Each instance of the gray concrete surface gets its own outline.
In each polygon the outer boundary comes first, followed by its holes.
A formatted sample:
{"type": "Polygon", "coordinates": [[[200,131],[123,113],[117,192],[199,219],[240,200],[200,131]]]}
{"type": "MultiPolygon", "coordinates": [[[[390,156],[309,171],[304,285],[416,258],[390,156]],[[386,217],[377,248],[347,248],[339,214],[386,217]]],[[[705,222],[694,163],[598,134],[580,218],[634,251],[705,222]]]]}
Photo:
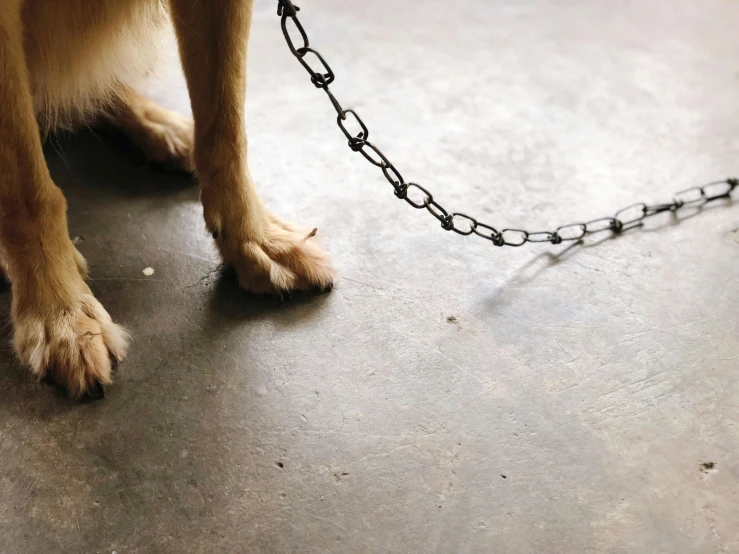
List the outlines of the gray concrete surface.
{"type": "MultiPolygon", "coordinates": [[[[0,356],[0,552],[238,552],[739,553],[739,207],[726,203],[678,223],[667,217],[619,238],[575,247],[547,246],[508,250],[443,232],[433,220],[396,200],[383,177],[347,149],[333,122],[332,110],[283,45],[272,2],[261,0],[255,15],[248,106],[252,170],[270,207],[286,218],[317,227],[340,272],[333,294],[281,303],[242,295],[229,278],[222,278],[191,179],[146,169],[135,152],[107,132],[83,132],[46,146],[53,175],[69,196],[71,233],[91,265],[91,287],[113,316],[131,330],[136,340],[105,400],[76,406],[20,369],[7,346],[0,356]]],[[[361,110],[379,144],[408,176],[431,187],[444,204],[506,225],[538,228],[600,216],[636,201],[660,201],[684,186],[739,173],[739,5],[725,0],[628,2],[539,0],[412,1],[306,1],[303,22],[338,74],[335,92],[361,110]]],[[[149,87],[152,94],[169,107],[189,112],[182,76],[174,71],[149,87]]],[[[8,291],[0,296],[7,322],[8,291]]]]}

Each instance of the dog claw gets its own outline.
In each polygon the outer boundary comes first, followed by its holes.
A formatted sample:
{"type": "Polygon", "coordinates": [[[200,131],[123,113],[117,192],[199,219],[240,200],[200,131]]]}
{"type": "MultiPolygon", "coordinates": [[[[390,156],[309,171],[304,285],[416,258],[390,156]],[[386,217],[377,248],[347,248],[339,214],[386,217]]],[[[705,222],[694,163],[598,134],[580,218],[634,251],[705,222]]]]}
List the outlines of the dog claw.
{"type": "Polygon", "coordinates": [[[318,231],[317,227],[316,229],[315,227],[310,233],[309,232],[305,238],[305,240],[315,237],[318,231]]]}
{"type": "Polygon", "coordinates": [[[315,295],[326,294],[332,291],[333,287],[333,282],[323,286],[316,286],[311,289],[310,288],[310,293],[315,295]]]}
{"type": "Polygon", "coordinates": [[[87,400],[97,400],[105,398],[105,390],[103,386],[99,381],[89,387],[86,391],[84,397],[87,400]]]}

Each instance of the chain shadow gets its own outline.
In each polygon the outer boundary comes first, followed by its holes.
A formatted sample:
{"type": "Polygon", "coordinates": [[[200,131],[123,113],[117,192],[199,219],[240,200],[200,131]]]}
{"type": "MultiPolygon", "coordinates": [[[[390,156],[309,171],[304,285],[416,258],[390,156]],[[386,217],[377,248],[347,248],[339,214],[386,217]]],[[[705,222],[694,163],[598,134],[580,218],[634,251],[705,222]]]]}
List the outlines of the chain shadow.
{"type": "Polygon", "coordinates": [[[491,306],[499,305],[503,300],[504,295],[512,289],[526,285],[534,280],[546,271],[572,259],[578,254],[600,246],[608,242],[620,240],[629,235],[639,233],[656,233],[679,225],[683,222],[709,211],[731,208],[735,203],[732,197],[722,198],[709,203],[688,208],[683,213],[666,212],[652,218],[648,222],[642,221],[628,226],[618,233],[609,231],[603,232],[600,238],[596,234],[589,237],[572,242],[556,253],[545,251],[532,258],[523,265],[506,281],[499,287],[487,302],[491,306]],[[660,215],[664,217],[661,223],[657,223],[660,215]]]}

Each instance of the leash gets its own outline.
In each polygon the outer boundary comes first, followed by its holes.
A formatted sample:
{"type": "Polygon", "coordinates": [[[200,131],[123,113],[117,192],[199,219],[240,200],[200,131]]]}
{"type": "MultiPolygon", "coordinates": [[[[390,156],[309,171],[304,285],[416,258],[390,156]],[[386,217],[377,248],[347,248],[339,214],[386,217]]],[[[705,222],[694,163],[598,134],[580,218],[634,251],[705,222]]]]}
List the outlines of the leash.
{"type": "Polygon", "coordinates": [[[448,211],[435,200],[431,192],[419,184],[405,181],[398,169],[369,139],[369,129],[355,110],[343,108],[329,87],[335,80],[335,74],[321,54],[310,46],[309,38],[297,15],[300,8],[294,5],[292,0],[279,0],[277,13],[281,18],[281,28],[290,51],[309,74],[312,84],[325,92],[337,114],[337,124],[348,141],[351,150],[359,153],[374,166],[380,168],[387,181],[393,186],[396,197],[405,201],[415,209],[425,209],[440,222],[442,229],[466,236],[474,234],[490,241],[497,246],[519,247],[527,243],[550,243],[555,245],[571,241],[578,241],[589,235],[609,231],[616,234],[640,225],[647,218],[669,211],[675,217],[678,212],[689,208],[699,209],[705,204],[721,199],[730,199],[733,191],[739,184],[739,179],[730,178],[682,190],[674,194],[671,201],[660,204],[637,203],[620,210],[611,217],[604,217],[586,222],[563,225],[552,231],[529,231],[518,229],[498,229],[464,213],[448,211]],[[288,23],[292,26],[294,39],[289,32],[288,23]]]}

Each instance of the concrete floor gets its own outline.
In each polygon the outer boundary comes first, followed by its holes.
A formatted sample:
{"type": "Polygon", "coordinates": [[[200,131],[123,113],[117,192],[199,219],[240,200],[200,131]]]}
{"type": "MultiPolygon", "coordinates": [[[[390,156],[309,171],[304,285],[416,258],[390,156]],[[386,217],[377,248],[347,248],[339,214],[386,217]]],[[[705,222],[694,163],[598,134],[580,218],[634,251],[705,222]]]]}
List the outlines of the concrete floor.
{"type": "MultiPolygon", "coordinates": [[[[270,207],[287,218],[317,227],[340,272],[333,294],[283,303],[250,297],[222,278],[191,179],[146,169],[136,153],[108,133],[82,132],[47,145],[51,173],[70,199],[70,232],[91,264],[91,287],[113,316],[132,331],[136,341],[104,401],[76,405],[29,377],[4,346],[0,356],[0,552],[231,552],[730,553],[739,551],[739,208],[726,202],[677,224],[667,216],[617,239],[581,245],[498,249],[482,240],[444,233],[432,219],[396,200],[381,175],[348,149],[333,122],[332,108],[311,85],[282,42],[273,1],[259,0],[254,25],[248,107],[252,170],[270,207]]],[[[428,0],[424,2],[317,0],[306,4],[302,20],[338,74],[335,93],[361,110],[379,144],[408,177],[429,186],[444,205],[513,227],[541,228],[602,216],[637,201],[659,202],[685,186],[739,173],[739,5],[725,0],[628,2],[540,0],[428,0]]],[[[175,71],[150,86],[150,93],[170,108],[190,112],[182,77],[175,71]]],[[[0,296],[6,323],[10,294],[0,296]]],[[[6,345],[12,330],[5,324],[1,339],[6,345]]]]}

